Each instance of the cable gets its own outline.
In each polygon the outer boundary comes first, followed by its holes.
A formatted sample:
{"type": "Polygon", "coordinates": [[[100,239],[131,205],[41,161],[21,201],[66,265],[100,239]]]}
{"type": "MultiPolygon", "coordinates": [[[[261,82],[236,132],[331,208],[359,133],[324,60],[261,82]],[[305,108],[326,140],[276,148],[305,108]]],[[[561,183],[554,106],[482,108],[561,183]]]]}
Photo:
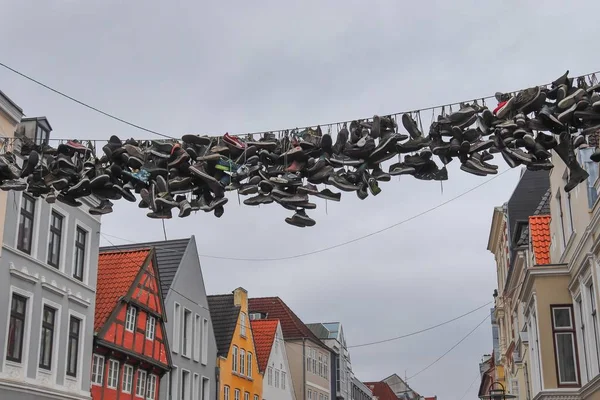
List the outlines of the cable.
{"type": "MultiPolygon", "coordinates": [[[[413,220],[438,209],[445,205],[466,195],[510,171],[512,169],[508,169],[491,178],[452,198],[435,206],[389,226],[359,237],[337,244],[312,251],[283,257],[261,258],[245,258],[218,256],[206,254],[199,254],[200,257],[234,261],[257,262],[281,261],[305,257],[321,253],[351,244],[370,237],[379,234],[413,220]]],[[[107,235],[115,238],[133,243],[135,242],[112,235],[107,235]]]]}
{"type": "MultiPolygon", "coordinates": [[[[68,95],[43,83],[1,62],[0,66],[33,82],[66,98],[115,120],[144,131],[158,135],[166,138],[175,139],[175,138],[153,130],[145,128],[141,126],[110,114],[87,104],[68,95]]],[[[418,109],[407,111],[403,111],[392,114],[383,114],[394,116],[406,113],[415,113],[422,111],[434,110],[440,108],[459,105],[468,101],[444,104],[418,109]]],[[[239,133],[234,135],[240,136],[247,135],[258,135],[267,132],[283,132],[293,130],[289,128],[286,129],[254,132],[248,133],[239,133]]],[[[324,124],[318,124],[320,126],[330,126],[346,124],[352,121],[341,121],[324,124]]],[[[496,96],[488,96],[473,98],[473,101],[490,99],[496,96]]],[[[596,71],[589,73],[572,78],[586,77],[600,72],[596,71]]],[[[302,130],[317,126],[317,124],[309,126],[292,128],[302,130]]],[[[360,120],[367,120],[372,117],[362,118],[360,120]]],[[[537,86],[548,86],[550,83],[537,86]]],[[[519,91],[512,91],[506,93],[514,93],[519,91]]]]}
{"type": "Polygon", "coordinates": [[[1,62],[0,61],[0,66],[1,66],[43,87],[72,101],[108,117],[138,129],[163,137],[171,139],[175,139],[174,137],[149,129],[128,121],[101,110],[95,107],[85,103],[70,96],[39,81],[1,62]]]}
{"type": "Polygon", "coordinates": [[[480,373],[478,373],[474,380],[471,383],[468,388],[465,392],[461,397],[459,400],[463,400],[466,396],[475,382],[481,377],[480,373]]]}
{"type": "Polygon", "coordinates": [[[480,322],[468,333],[458,342],[454,345],[448,350],[434,361],[421,370],[415,374],[406,379],[408,380],[407,381],[417,376],[428,369],[434,365],[442,359],[471,335],[478,328],[485,322],[490,318],[489,315],[485,315],[487,316],[480,322]]]}
{"type": "Polygon", "coordinates": [[[427,328],[404,335],[378,341],[361,344],[358,345],[348,346],[348,349],[353,348],[364,347],[384,343],[401,339],[419,334],[440,327],[464,317],[473,313],[493,303],[493,300],[487,303],[459,316],[446,321],[441,323],[427,328]]]}

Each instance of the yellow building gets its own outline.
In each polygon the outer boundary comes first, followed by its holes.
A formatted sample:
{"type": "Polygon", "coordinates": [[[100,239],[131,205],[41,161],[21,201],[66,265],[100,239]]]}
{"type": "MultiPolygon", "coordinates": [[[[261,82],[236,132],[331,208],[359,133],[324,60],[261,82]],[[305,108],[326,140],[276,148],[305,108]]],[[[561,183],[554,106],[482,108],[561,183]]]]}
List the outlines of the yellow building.
{"type": "Polygon", "coordinates": [[[219,400],[262,400],[263,377],[259,371],[251,326],[248,316],[248,298],[247,291],[241,287],[234,290],[232,294],[207,296],[217,345],[217,363],[218,373],[217,380],[219,400]]]}

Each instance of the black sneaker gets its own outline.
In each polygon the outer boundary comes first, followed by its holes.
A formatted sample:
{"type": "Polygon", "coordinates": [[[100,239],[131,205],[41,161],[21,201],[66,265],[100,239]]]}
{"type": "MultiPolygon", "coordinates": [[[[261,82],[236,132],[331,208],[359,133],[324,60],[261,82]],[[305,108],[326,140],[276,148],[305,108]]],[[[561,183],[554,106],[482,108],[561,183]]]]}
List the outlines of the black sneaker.
{"type": "Polygon", "coordinates": [[[416,171],[415,167],[406,165],[406,164],[402,162],[400,163],[396,163],[390,166],[389,173],[391,176],[404,175],[411,175],[415,173],[416,171]]]}
{"type": "Polygon", "coordinates": [[[454,124],[460,123],[470,119],[476,114],[476,110],[470,106],[465,106],[467,107],[462,107],[461,109],[446,116],[447,119],[454,124]]]}
{"type": "Polygon", "coordinates": [[[351,183],[342,175],[338,173],[335,173],[329,177],[328,182],[330,184],[341,190],[351,192],[351,191],[355,191],[359,189],[357,186],[351,183]]]}
{"type": "Polygon", "coordinates": [[[224,213],[224,207],[222,206],[218,206],[214,208],[214,213],[213,213],[215,217],[220,218],[224,213]]]}
{"type": "Polygon", "coordinates": [[[339,202],[341,198],[341,193],[336,193],[327,188],[324,189],[316,194],[315,195],[315,196],[323,199],[328,200],[339,202]]]}
{"type": "Polygon", "coordinates": [[[189,171],[196,176],[207,182],[217,183],[217,181],[215,177],[209,174],[206,170],[206,163],[202,161],[194,164],[190,166],[189,171]]]}
{"type": "Polygon", "coordinates": [[[410,153],[418,151],[428,146],[429,146],[430,142],[429,138],[426,138],[422,136],[420,137],[411,139],[403,143],[397,143],[396,148],[397,152],[402,153],[410,153]]]}
{"type": "Polygon", "coordinates": [[[61,193],[57,196],[57,200],[67,205],[74,207],[79,207],[83,204],[74,198],[61,193]]]}
{"type": "Polygon", "coordinates": [[[238,191],[240,195],[244,195],[257,194],[258,192],[258,187],[257,185],[245,184],[247,185],[242,185],[242,186],[238,191]]]}
{"type": "Polygon", "coordinates": [[[350,166],[356,166],[360,165],[365,161],[361,159],[356,159],[348,156],[344,154],[335,154],[330,158],[329,162],[335,167],[350,166]]]}
{"type": "Polygon", "coordinates": [[[168,209],[163,209],[147,213],[147,217],[154,219],[171,219],[172,217],[172,212],[170,208],[168,209]]]}
{"type": "Polygon", "coordinates": [[[274,202],[273,198],[269,195],[261,194],[259,194],[255,196],[244,200],[243,203],[246,205],[251,206],[255,206],[263,204],[269,204],[274,202]]]}
{"type": "Polygon", "coordinates": [[[416,122],[412,117],[410,114],[406,113],[402,115],[402,123],[407,132],[409,133],[412,139],[415,139],[423,136],[422,132],[419,130],[416,122]]]}
{"type": "Polygon", "coordinates": [[[4,191],[22,191],[26,189],[27,189],[27,184],[24,180],[20,179],[13,179],[9,180],[4,180],[0,186],[0,189],[4,191]]]}
{"type": "Polygon", "coordinates": [[[179,218],[183,218],[189,216],[191,213],[192,209],[191,205],[185,197],[183,200],[179,201],[179,206],[180,212],[178,216],[179,218]]]}
{"type": "Polygon", "coordinates": [[[110,213],[114,212],[113,211],[113,203],[108,200],[102,200],[98,206],[96,207],[92,207],[89,209],[89,213],[93,215],[102,215],[110,213]]]}
{"type": "Polygon", "coordinates": [[[379,167],[374,168],[371,174],[372,177],[378,181],[383,182],[389,182],[391,179],[391,175],[385,172],[378,166],[379,167]]]}
{"type": "Polygon", "coordinates": [[[39,154],[34,150],[32,150],[27,158],[24,163],[20,176],[22,178],[26,177],[32,173],[37,165],[39,161],[39,154]]]}
{"type": "Polygon", "coordinates": [[[357,196],[360,200],[363,200],[367,198],[368,196],[368,185],[366,184],[362,184],[358,189],[356,192],[357,196]]]}
{"type": "Polygon", "coordinates": [[[211,139],[207,136],[205,135],[203,136],[191,134],[187,134],[182,136],[182,141],[188,143],[201,146],[209,145],[211,143],[211,139]]]}
{"type": "Polygon", "coordinates": [[[570,93],[563,99],[559,101],[558,101],[557,105],[559,109],[564,110],[571,107],[584,97],[586,95],[586,91],[584,89],[578,88],[579,89],[575,89],[570,93]]]}
{"type": "Polygon", "coordinates": [[[319,193],[318,188],[314,185],[309,183],[303,186],[299,187],[298,186],[297,192],[301,194],[317,195],[319,193]]]}
{"type": "Polygon", "coordinates": [[[307,215],[304,209],[301,209],[296,212],[292,218],[295,218],[302,222],[304,225],[310,227],[315,225],[316,224],[315,220],[314,220],[307,215]]]}
{"type": "Polygon", "coordinates": [[[293,226],[303,228],[307,226],[303,221],[296,217],[295,213],[294,216],[290,218],[290,217],[285,218],[285,222],[293,226]]]}

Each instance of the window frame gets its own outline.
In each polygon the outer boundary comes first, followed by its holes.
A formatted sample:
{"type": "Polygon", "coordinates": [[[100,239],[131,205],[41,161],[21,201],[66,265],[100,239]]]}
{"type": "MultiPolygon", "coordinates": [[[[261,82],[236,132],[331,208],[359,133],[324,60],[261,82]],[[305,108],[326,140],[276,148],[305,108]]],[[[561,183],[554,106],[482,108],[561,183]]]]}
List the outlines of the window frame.
{"type": "Polygon", "coordinates": [[[104,356],[94,353],[92,359],[91,383],[93,385],[102,386],[104,381],[105,360],[104,356]],[[95,364],[97,367],[94,373],[94,368],[95,364]],[[96,379],[93,379],[95,375],[96,379]],[[98,380],[99,377],[99,382],[98,380]]]}
{"type": "Polygon", "coordinates": [[[192,327],[192,311],[184,307],[183,310],[181,323],[182,323],[181,329],[182,341],[182,346],[181,355],[187,358],[191,358],[192,348],[191,350],[192,344],[192,333],[191,335],[192,327]]]}
{"type": "Polygon", "coordinates": [[[246,375],[246,364],[245,366],[246,360],[245,354],[245,349],[240,349],[239,354],[239,373],[242,375],[246,375]]]}
{"type": "Polygon", "coordinates": [[[127,307],[125,323],[125,331],[130,332],[134,332],[136,327],[137,319],[137,309],[134,305],[128,304],[127,307]],[[132,312],[133,312],[133,321],[130,321],[132,312]],[[133,325],[130,329],[130,324],[134,324],[133,325]]]}
{"type": "Polygon", "coordinates": [[[25,334],[26,330],[28,298],[18,293],[12,292],[11,299],[11,303],[9,317],[9,323],[7,335],[6,360],[21,364],[23,360],[23,344],[25,340],[25,334]],[[14,318],[22,323],[20,337],[18,338],[18,357],[14,357],[9,354],[14,352],[9,352],[9,348],[15,346],[11,346],[10,334],[13,321],[14,318]],[[15,304],[15,300],[23,302],[23,311],[22,315],[16,311],[13,311],[13,304],[15,304]]]}
{"type": "Polygon", "coordinates": [[[240,396],[241,392],[240,389],[236,389],[238,388],[234,389],[234,400],[240,400],[240,396]]]}
{"type": "Polygon", "coordinates": [[[247,336],[246,327],[246,319],[247,321],[246,315],[244,312],[240,312],[240,336],[244,338],[248,337],[247,336]]]}
{"type": "Polygon", "coordinates": [[[267,381],[269,386],[273,386],[273,368],[272,366],[268,366],[267,369],[267,374],[268,378],[267,381]]]}
{"type": "Polygon", "coordinates": [[[147,377],[147,372],[144,370],[138,370],[136,382],[136,387],[135,396],[143,398],[145,398],[146,387],[147,377]],[[140,388],[142,392],[140,395],[140,388]],[[142,377],[143,375],[143,379],[142,381],[142,377]]]}
{"type": "Polygon", "coordinates": [[[88,231],[77,224],[75,232],[74,259],[73,274],[73,278],[83,282],[84,275],[86,262],[86,251],[88,236],[88,231]],[[82,236],[83,242],[80,241],[80,233],[82,236]]]}
{"type": "Polygon", "coordinates": [[[285,390],[286,388],[286,384],[287,374],[286,372],[282,370],[281,373],[281,389],[285,390]]]}
{"type": "Polygon", "coordinates": [[[555,304],[557,305],[550,305],[553,341],[557,384],[558,388],[572,388],[581,386],[581,378],[577,340],[577,330],[575,322],[573,306],[572,304],[555,304]],[[562,382],[560,374],[560,358],[558,352],[558,347],[557,336],[562,334],[570,334],[572,338],[574,369],[576,380],[575,382],[562,382]],[[556,318],[555,311],[560,309],[565,309],[569,311],[570,321],[570,327],[556,327],[556,318]]]}
{"type": "Polygon", "coordinates": [[[61,256],[62,238],[64,228],[65,216],[60,213],[53,208],[50,215],[48,246],[47,264],[57,269],[60,269],[61,256]],[[52,250],[53,250],[56,239],[58,241],[56,259],[56,263],[54,263],[52,250]],[[58,228],[54,226],[54,220],[60,221],[60,227],[58,228]]]}
{"type": "Polygon", "coordinates": [[[147,316],[146,325],[146,329],[145,336],[146,340],[154,340],[155,336],[156,318],[152,315],[148,314],[147,316]],[[151,335],[148,334],[151,333],[151,335]]]}
{"type": "Polygon", "coordinates": [[[244,393],[244,400],[250,400],[250,393],[246,391],[244,393]]]}
{"type": "Polygon", "coordinates": [[[38,366],[41,369],[51,371],[52,369],[55,334],[57,309],[47,304],[43,304],[42,311],[42,322],[40,332],[40,342],[38,366]],[[45,321],[45,314],[46,310],[50,311],[52,315],[52,323],[45,321]],[[47,338],[48,332],[50,333],[49,351],[45,344],[45,339],[47,338]],[[43,360],[47,354],[49,357],[48,364],[44,363],[43,360]]]}
{"type": "Polygon", "coordinates": [[[246,364],[247,362],[246,373],[247,377],[252,378],[252,359],[253,357],[251,352],[247,352],[246,355],[246,364]]]}
{"type": "Polygon", "coordinates": [[[586,287],[588,291],[588,295],[590,303],[590,309],[591,323],[593,326],[593,333],[595,348],[596,353],[595,356],[597,363],[598,371],[600,371],[600,333],[598,329],[598,325],[597,306],[596,297],[594,289],[594,283],[590,282],[586,287]]]}
{"type": "Polygon", "coordinates": [[[155,400],[156,398],[156,393],[157,375],[151,373],[148,377],[146,387],[146,400],[155,400]],[[149,393],[153,394],[150,397],[149,393]],[[152,388],[152,391],[150,391],[150,388],[152,388]]]}
{"type": "Polygon", "coordinates": [[[26,193],[22,193],[21,206],[19,212],[19,217],[17,237],[17,249],[31,256],[31,254],[33,247],[33,234],[35,223],[35,215],[36,199],[26,193]],[[25,219],[29,219],[31,224],[29,234],[27,241],[29,247],[24,246],[25,233],[23,229],[25,223],[25,219]],[[31,211],[26,210],[26,205],[31,202],[31,211]]]}
{"type": "Polygon", "coordinates": [[[232,371],[236,373],[238,372],[238,355],[239,353],[238,348],[235,344],[232,349],[232,371]]]}
{"type": "Polygon", "coordinates": [[[224,385],[224,390],[223,397],[224,395],[224,400],[230,400],[230,386],[226,385],[224,385]]]}
{"type": "Polygon", "coordinates": [[[117,360],[113,359],[109,359],[109,365],[107,373],[107,388],[113,389],[117,389],[119,385],[119,378],[120,362],[117,360]],[[113,380],[117,380],[116,381],[113,386],[112,384],[113,380]],[[116,369],[112,366],[116,365],[116,369]]]}
{"type": "Polygon", "coordinates": [[[180,374],[181,378],[180,387],[180,399],[183,400],[190,400],[190,393],[191,375],[190,371],[183,369],[182,369],[180,374]]]}
{"type": "Polygon", "coordinates": [[[121,389],[123,393],[127,393],[130,394],[132,393],[133,385],[134,367],[128,364],[124,364],[123,369],[123,373],[121,385],[121,389]],[[128,389],[125,388],[126,384],[128,385],[128,389]],[[127,373],[128,370],[131,373],[127,373]]]}
{"type": "Polygon", "coordinates": [[[69,326],[67,344],[67,356],[66,375],[73,377],[77,377],[77,372],[79,353],[79,347],[81,339],[81,331],[82,319],[77,317],[73,315],[70,315],[69,320],[69,326]],[[73,341],[75,344],[75,352],[74,365],[71,365],[72,353],[71,354],[73,341]],[[74,321],[78,324],[76,333],[74,333],[72,329],[74,321]]]}
{"type": "Polygon", "coordinates": [[[207,365],[208,361],[208,331],[209,327],[208,323],[208,319],[203,317],[202,320],[202,334],[201,341],[202,339],[201,350],[201,364],[206,365],[207,365]]]}
{"type": "Polygon", "coordinates": [[[193,345],[193,360],[197,362],[201,361],[200,360],[201,342],[202,333],[201,318],[199,314],[194,314],[194,322],[193,345]]]}
{"type": "Polygon", "coordinates": [[[275,388],[279,388],[280,386],[280,370],[275,368],[274,373],[274,386],[275,388]]]}

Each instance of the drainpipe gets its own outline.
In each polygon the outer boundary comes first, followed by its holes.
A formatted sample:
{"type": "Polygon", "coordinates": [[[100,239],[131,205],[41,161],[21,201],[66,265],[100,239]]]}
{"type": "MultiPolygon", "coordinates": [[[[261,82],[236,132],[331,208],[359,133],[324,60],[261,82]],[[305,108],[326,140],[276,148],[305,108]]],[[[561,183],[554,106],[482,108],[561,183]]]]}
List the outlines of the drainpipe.
{"type": "Polygon", "coordinates": [[[302,348],[303,364],[302,362],[303,368],[303,387],[302,385],[303,391],[303,395],[301,399],[306,400],[306,363],[305,346],[306,338],[303,338],[302,348]]]}

